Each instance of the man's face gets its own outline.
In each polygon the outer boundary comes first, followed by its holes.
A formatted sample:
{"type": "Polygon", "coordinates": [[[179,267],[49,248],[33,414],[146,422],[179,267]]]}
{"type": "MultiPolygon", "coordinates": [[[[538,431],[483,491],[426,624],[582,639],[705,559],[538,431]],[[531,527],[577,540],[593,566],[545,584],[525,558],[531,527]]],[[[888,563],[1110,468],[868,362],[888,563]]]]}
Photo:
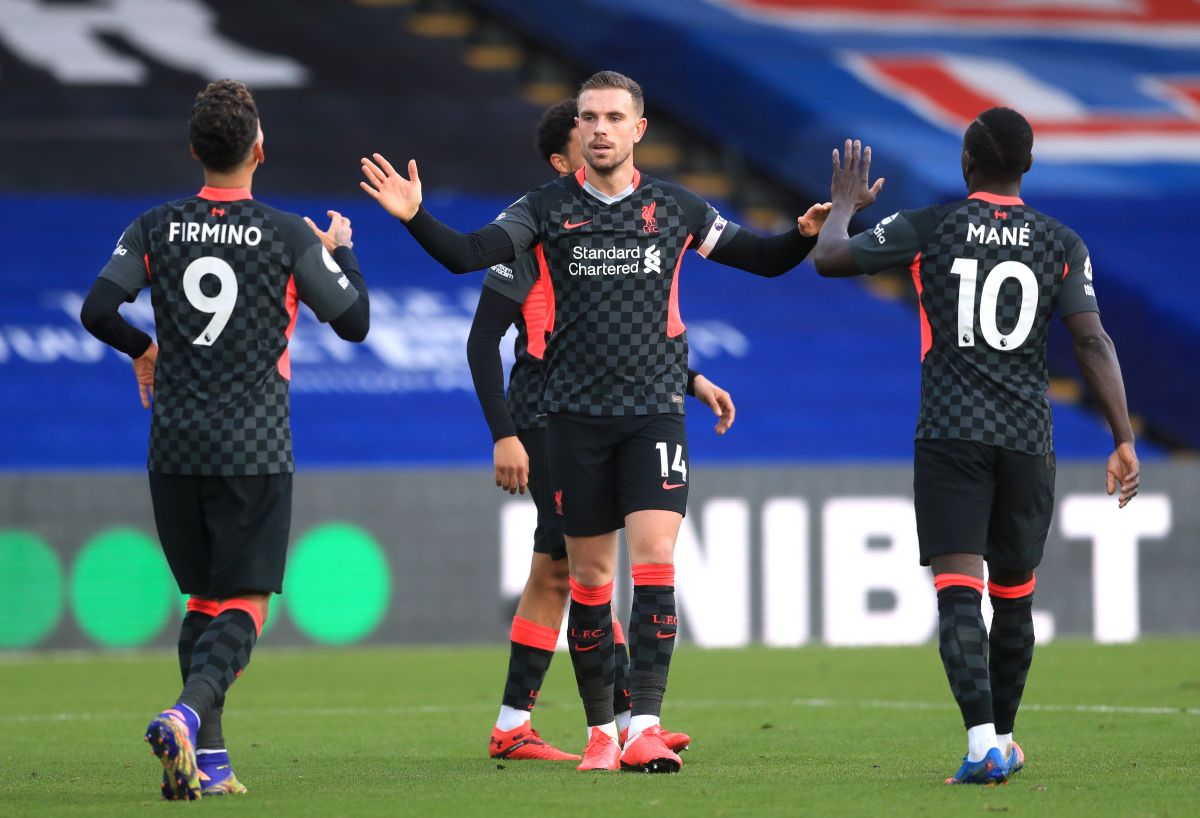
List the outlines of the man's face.
{"type": "Polygon", "coordinates": [[[577,123],[584,159],[588,165],[599,171],[610,171],[620,166],[630,158],[634,144],[640,141],[646,126],[646,119],[639,116],[629,92],[623,89],[599,89],[586,91],[580,96],[577,123]]]}

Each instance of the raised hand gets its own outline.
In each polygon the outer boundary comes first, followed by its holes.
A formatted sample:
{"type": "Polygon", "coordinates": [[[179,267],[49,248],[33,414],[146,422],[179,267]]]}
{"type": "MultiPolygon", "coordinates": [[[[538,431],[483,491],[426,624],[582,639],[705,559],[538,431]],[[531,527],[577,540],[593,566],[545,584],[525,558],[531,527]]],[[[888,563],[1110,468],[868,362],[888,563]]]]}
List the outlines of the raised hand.
{"type": "Polygon", "coordinates": [[[851,140],[847,139],[845,143],[845,167],[841,163],[838,150],[834,149],[832,154],[833,174],[831,189],[833,204],[851,204],[859,212],[874,203],[884,183],[884,178],[877,179],[873,185],[868,185],[871,151],[870,147],[863,148],[860,140],[851,140]]]}
{"type": "Polygon", "coordinates": [[[361,160],[362,171],[367,181],[360,182],[360,187],[373,198],[388,212],[406,223],[415,215],[422,201],[422,189],[416,162],[410,159],[408,165],[408,179],[397,172],[384,156],[378,153],[373,153],[374,162],[364,156],[361,160]]]}
{"type": "Polygon", "coordinates": [[[337,246],[344,246],[348,248],[353,247],[351,221],[335,210],[330,210],[326,213],[331,219],[330,227],[325,231],[321,231],[309,217],[304,217],[305,222],[321,241],[327,251],[332,253],[337,246]]]}
{"type": "Polygon", "coordinates": [[[832,204],[828,202],[823,204],[814,204],[801,216],[797,218],[797,228],[802,235],[808,237],[818,235],[829,214],[832,204]]]}

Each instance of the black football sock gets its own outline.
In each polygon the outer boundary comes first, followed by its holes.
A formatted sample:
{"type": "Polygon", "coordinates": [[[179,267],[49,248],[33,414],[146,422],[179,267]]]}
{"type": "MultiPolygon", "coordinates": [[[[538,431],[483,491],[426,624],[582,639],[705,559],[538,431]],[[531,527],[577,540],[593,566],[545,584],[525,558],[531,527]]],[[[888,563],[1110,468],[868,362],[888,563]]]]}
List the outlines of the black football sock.
{"type": "Polygon", "coordinates": [[[980,590],[960,584],[940,584],[937,592],[939,616],[939,648],[945,671],[953,695],[960,709],[966,728],[992,723],[992,697],[988,665],[988,637],[981,613],[982,583],[980,579],[980,590]]]}
{"type": "Polygon", "coordinates": [[[249,610],[253,605],[231,606],[227,602],[196,642],[193,650],[191,667],[178,703],[188,706],[202,718],[215,705],[249,663],[251,653],[259,633],[259,623],[249,610]]]}
{"type": "MultiPolygon", "coordinates": [[[[219,611],[219,604],[214,600],[192,597],[187,604],[187,612],[182,622],[177,646],[182,680],[186,684],[192,661],[193,650],[198,639],[219,611]]],[[[224,699],[222,694],[206,712],[201,714],[201,723],[196,738],[196,749],[223,749],[225,745],[222,730],[222,722],[224,699]]]]}
{"type": "Polygon", "coordinates": [[[515,709],[531,711],[535,705],[553,656],[559,632],[514,615],[510,631],[510,659],[502,704],[515,709]]]}
{"type": "Polygon", "coordinates": [[[993,607],[992,627],[990,634],[990,660],[989,665],[995,726],[998,734],[1012,733],[1033,657],[1035,641],[1032,611],[1034,579],[1025,585],[1014,587],[998,586],[989,582],[989,591],[993,607]]]}
{"type": "Polygon", "coordinates": [[[633,716],[660,716],[678,624],[674,590],[674,569],[672,565],[642,564],[632,566],[634,588],[629,630],[631,703],[633,716]]]}
{"type": "Polygon", "coordinates": [[[181,623],[177,647],[182,683],[186,684],[191,665],[193,650],[197,641],[216,615],[218,604],[214,601],[205,600],[203,601],[189,600],[188,609],[181,623]],[[204,610],[197,609],[203,604],[204,610]]]}
{"type": "Polygon", "coordinates": [[[589,727],[608,724],[614,721],[613,692],[615,677],[615,662],[611,607],[612,583],[597,587],[583,586],[571,577],[571,601],[568,614],[568,642],[578,687],[589,727]]]}
{"type": "Polygon", "coordinates": [[[614,705],[614,712],[618,714],[626,713],[631,710],[632,704],[630,689],[630,660],[624,633],[619,621],[613,620],[615,658],[614,705]]]}

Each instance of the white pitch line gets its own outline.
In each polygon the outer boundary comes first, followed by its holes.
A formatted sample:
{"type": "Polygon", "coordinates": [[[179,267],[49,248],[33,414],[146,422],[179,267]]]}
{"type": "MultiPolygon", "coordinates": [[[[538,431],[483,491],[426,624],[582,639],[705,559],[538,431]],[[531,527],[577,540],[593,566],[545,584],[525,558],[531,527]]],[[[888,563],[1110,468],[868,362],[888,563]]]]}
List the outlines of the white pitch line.
{"type": "MultiPolygon", "coordinates": [[[[817,698],[799,699],[705,700],[668,700],[668,709],[705,709],[721,707],[773,707],[914,710],[952,710],[957,706],[950,702],[926,702],[875,700],[844,700],[817,698]]],[[[300,718],[436,715],[495,710],[494,705],[477,703],[468,705],[391,706],[379,708],[318,708],[236,709],[238,717],[277,717],[300,718]]],[[[1022,712],[1044,712],[1113,715],[1177,715],[1200,716],[1200,707],[1040,704],[1030,703],[1021,705],[1022,712]]],[[[78,721],[120,721],[144,718],[147,713],[73,713],[0,715],[0,723],[36,723],[78,721]]]]}

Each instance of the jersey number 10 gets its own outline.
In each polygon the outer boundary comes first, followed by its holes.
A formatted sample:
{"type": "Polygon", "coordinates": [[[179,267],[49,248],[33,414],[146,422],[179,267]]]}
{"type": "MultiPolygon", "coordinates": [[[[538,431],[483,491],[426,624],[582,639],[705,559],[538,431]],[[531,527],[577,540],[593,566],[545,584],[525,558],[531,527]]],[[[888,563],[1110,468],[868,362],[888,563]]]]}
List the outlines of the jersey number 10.
{"type": "MultiPolygon", "coordinates": [[[[987,344],[994,349],[1005,351],[1015,350],[1027,340],[1034,324],[1039,292],[1038,282],[1032,270],[1022,262],[1007,260],[997,264],[985,277],[980,298],[980,329],[987,344]],[[998,298],[1002,286],[1008,279],[1015,279],[1021,287],[1021,306],[1016,326],[1008,334],[1000,332],[997,323],[998,298]]],[[[955,258],[950,273],[960,277],[958,309],[958,347],[973,347],[975,343],[975,297],[979,263],[978,259],[955,258]]]]}
{"type": "Polygon", "coordinates": [[[227,323],[237,302],[238,284],[236,274],[230,265],[222,259],[210,256],[197,259],[188,265],[183,276],[183,289],[188,302],[200,312],[213,315],[211,319],[200,335],[193,340],[194,345],[211,346],[221,334],[227,323]],[[214,295],[207,295],[201,290],[200,283],[205,275],[216,276],[221,286],[214,295]]]}

